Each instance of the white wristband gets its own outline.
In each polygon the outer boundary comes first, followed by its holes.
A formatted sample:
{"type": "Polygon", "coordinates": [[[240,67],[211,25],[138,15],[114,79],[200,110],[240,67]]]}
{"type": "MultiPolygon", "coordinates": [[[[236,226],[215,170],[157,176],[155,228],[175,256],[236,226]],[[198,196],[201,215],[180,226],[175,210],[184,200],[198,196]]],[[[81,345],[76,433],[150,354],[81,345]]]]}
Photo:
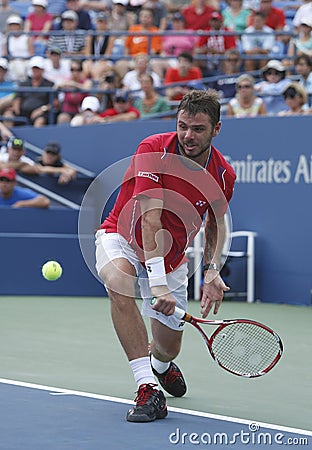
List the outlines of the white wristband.
{"type": "Polygon", "coordinates": [[[159,286],[166,286],[167,284],[165,268],[164,259],[163,257],[154,257],[145,261],[146,268],[149,280],[149,285],[150,287],[159,286]]]}

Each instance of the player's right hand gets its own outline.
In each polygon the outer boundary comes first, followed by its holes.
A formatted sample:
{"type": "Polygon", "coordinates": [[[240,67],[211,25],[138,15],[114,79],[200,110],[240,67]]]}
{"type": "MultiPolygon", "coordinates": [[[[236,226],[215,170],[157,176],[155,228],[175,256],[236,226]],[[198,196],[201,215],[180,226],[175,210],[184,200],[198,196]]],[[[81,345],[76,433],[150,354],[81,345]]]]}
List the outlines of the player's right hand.
{"type": "Polygon", "coordinates": [[[169,291],[167,286],[155,286],[151,288],[151,291],[152,295],[156,301],[155,301],[153,305],[153,309],[164,314],[168,316],[173,314],[175,309],[176,303],[176,301],[169,291]]]}

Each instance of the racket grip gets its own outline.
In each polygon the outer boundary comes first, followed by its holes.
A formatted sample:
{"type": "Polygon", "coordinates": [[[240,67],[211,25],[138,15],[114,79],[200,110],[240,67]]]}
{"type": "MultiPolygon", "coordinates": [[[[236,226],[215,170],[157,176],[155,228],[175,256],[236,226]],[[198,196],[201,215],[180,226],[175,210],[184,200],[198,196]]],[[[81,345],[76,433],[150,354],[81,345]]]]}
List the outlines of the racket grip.
{"type": "MultiPolygon", "coordinates": [[[[176,306],[175,309],[174,316],[180,320],[183,320],[186,314],[186,312],[180,308],[176,306]]],[[[157,301],[155,297],[153,297],[150,301],[151,306],[153,306],[156,302],[157,301]]]]}

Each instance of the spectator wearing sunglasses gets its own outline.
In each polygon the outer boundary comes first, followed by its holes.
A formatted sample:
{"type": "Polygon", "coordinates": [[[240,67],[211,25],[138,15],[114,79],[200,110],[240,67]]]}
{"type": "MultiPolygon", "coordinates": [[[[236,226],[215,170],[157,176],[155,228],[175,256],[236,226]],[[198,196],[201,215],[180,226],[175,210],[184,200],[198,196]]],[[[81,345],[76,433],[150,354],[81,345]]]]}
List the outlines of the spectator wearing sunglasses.
{"type": "Polygon", "coordinates": [[[57,118],[57,124],[69,123],[74,116],[79,113],[80,106],[83,100],[88,94],[88,90],[92,88],[92,81],[86,77],[83,71],[83,64],[81,60],[72,60],[70,68],[71,75],[69,79],[57,84],[55,87],[59,89],[63,89],[67,91],[59,97],[62,104],[61,108],[61,112],[57,118]]]}
{"type": "Polygon", "coordinates": [[[288,86],[292,81],[286,77],[286,71],[284,65],[280,61],[276,60],[270,60],[262,69],[262,74],[263,80],[256,84],[255,85],[255,91],[262,95],[266,106],[267,114],[269,115],[273,115],[277,114],[285,108],[283,93],[288,86]]]}
{"type": "Polygon", "coordinates": [[[92,123],[111,123],[123,121],[130,121],[135,120],[140,118],[140,112],[136,108],[132,106],[131,99],[128,91],[122,89],[118,89],[115,94],[113,101],[113,107],[105,110],[99,116],[94,118],[92,123]]]}
{"type": "Polygon", "coordinates": [[[237,78],[236,89],[236,96],[229,101],[227,115],[235,117],[254,117],[260,115],[266,115],[266,110],[265,105],[263,99],[255,95],[254,86],[254,78],[248,74],[244,74],[237,78]]]}
{"type": "Polygon", "coordinates": [[[289,85],[283,94],[286,109],[279,112],[278,116],[286,116],[308,114],[312,113],[307,104],[308,100],[308,96],[303,86],[299,83],[294,82],[289,85]]]}
{"type": "Polygon", "coordinates": [[[16,171],[12,168],[5,168],[0,170],[0,206],[4,206],[16,208],[21,208],[25,207],[32,208],[48,208],[50,205],[50,200],[45,196],[37,194],[36,192],[30,189],[17,186],[16,171]]]}

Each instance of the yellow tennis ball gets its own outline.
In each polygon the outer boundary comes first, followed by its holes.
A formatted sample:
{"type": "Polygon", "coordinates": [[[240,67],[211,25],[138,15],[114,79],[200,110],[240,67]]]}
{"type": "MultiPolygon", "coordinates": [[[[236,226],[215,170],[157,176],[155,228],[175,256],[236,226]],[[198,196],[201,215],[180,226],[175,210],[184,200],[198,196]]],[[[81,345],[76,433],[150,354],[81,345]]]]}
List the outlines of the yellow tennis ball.
{"type": "Polygon", "coordinates": [[[47,261],[42,267],[42,273],[43,277],[47,280],[52,281],[56,280],[60,278],[62,274],[62,268],[60,264],[58,262],[54,261],[47,261]]]}

